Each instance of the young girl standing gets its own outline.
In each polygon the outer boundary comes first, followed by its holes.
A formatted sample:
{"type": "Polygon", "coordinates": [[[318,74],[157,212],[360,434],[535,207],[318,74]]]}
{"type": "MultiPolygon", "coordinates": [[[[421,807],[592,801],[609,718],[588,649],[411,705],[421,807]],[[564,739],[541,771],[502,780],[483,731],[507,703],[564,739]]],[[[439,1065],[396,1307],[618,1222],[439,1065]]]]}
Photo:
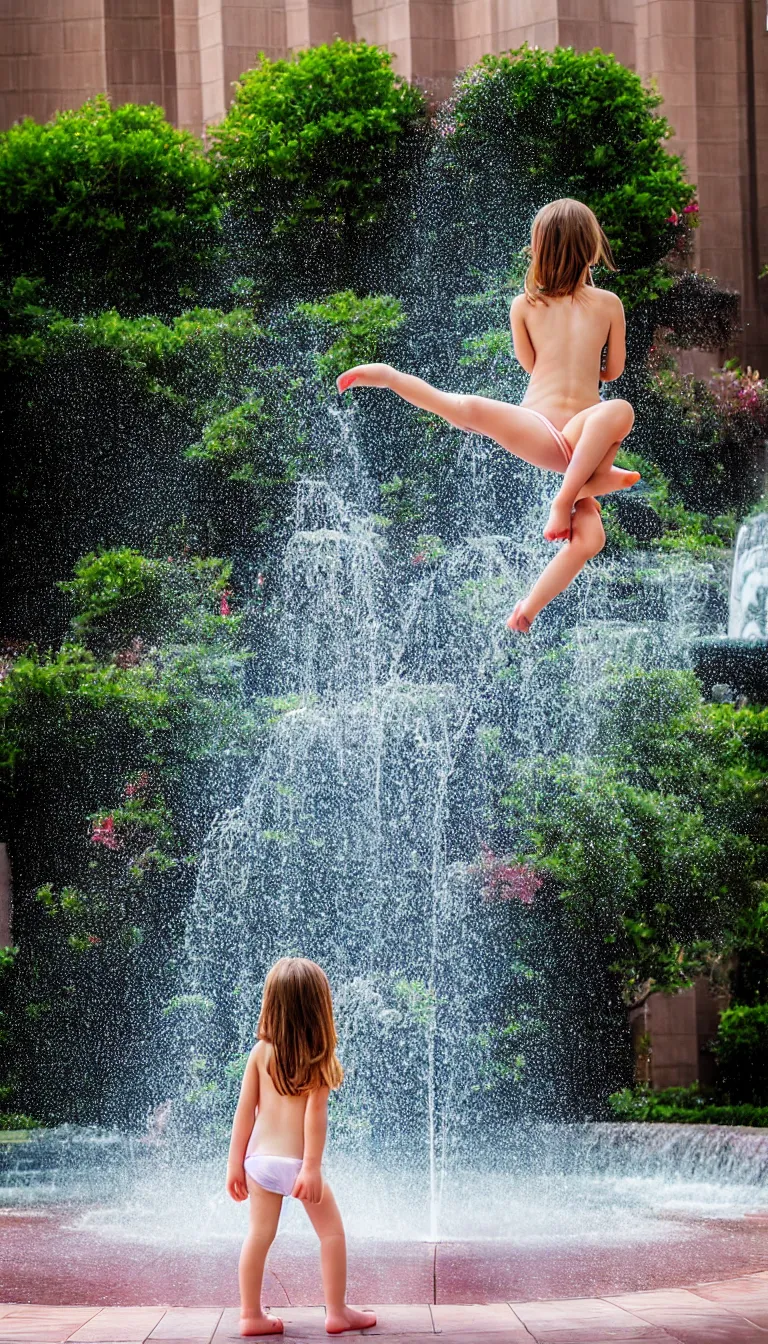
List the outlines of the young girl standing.
{"type": "Polygon", "coordinates": [[[625,323],[623,305],[614,293],[594,287],[590,268],[599,262],[615,270],[608,242],[593,212],[579,201],[567,198],[547,204],[534,219],[524,293],[513,300],[510,317],[515,356],[531,379],[520,407],[480,396],[443,392],[416,377],[382,364],[359,365],[342,374],[336,383],[340,393],[355,385],[386,387],[420,408],[438,414],[460,430],[487,435],[512,454],[543,469],[564,475],[544,530],[546,540],[566,543],[539,577],[529,594],[518,603],[507,623],[510,629],[527,634],[540,610],[567,587],[591,557],[599,553],[606,541],[596,496],[627,488],[639,479],[638,473],[619,470],[612,464],[621,442],[633,427],[634,411],[625,399],[600,400],[599,384],[619,377],[625,366],[625,323]]]}
{"type": "Polygon", "coordinates": [[[326,1136],[329,1091],[340,1086],[344,1074],[335,1052],[337,1041],[329,983],[321,967],[304,958],[282,958],[270,971],[266,979],[256,1045],[249,1055],[234,1118],[227,1171],[227,1191],[236,1201],[250,1200],[250,1228],[240,1256],[241,1336],[282,1333],[282,1321],[265,1313],[261,1303],[262,1281],[266,1258],[277,1231],[283,1197],[292,1196],[302,1201],[320,1240],[322,1278],[326,1304],[326,1330],[330,1335],[375,1326],[376,1315],[346,1306],[346,1248],[343,1224],[331,1190],[322,1177],[321,1166],[326,1136]]]}

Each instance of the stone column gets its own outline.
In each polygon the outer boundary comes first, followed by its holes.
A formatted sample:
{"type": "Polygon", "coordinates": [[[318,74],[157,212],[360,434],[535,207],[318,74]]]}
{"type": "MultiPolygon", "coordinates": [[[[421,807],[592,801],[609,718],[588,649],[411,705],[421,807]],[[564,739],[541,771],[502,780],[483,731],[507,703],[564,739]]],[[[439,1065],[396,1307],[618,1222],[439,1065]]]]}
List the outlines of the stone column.
{"type": "Polygon", "coordinates": [[[355,35],[352,13],[352,0],[285,0],[286,46],[292,52],[312,46],[333,42],[336,38],[353,39],[355,35]]]}
{"type": "Polygon", "coordinates": [[[130,102],[144,103],[153,102],[163,107],[169,120],[175,121],[177,116],[176,95],[175,30],[172,0],[104,0],[104,16],[106,63],[106,87],[115,104],[130,102]]]}
{"type": "Polygon", "coordinates": [[[85,99],[106,88],[103,0],[5,0],[0,31],[0,125],[4,128],[28,115],[43,123],[58,111],[80,105],[85,99]]]}

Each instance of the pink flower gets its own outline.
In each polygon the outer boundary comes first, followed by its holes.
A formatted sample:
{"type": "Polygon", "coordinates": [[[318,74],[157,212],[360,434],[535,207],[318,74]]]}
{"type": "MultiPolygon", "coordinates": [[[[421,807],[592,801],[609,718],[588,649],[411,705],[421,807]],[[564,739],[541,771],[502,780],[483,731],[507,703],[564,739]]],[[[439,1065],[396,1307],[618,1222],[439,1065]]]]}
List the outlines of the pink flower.
{"type": "Polygon", "coordinates": [[[115,833],[115,826],[114,819],[111,815],[93,823],[93,828],[90,839],[92,843],[100,844],[110,849],[115,850],[122,847],[122,842],[115,833]]]}
{"type": "Polygon", "coordinates": [[[683,207],[683,214],[690,214],[699,212],[699,206],[697,202],[693,202],[683,207]]]}
{"type": "Polygon", "coordinates": [[[257,585],[260,587],[264,587],[266,580],[264,573],[259,572],[257,576],[257,585]]]}
{"type": "Polygon", "coordinates": [[[228,599],[231,594],[231,590],[226,590],[221,594],[220,601],[220,614],[225,617],[231,615],[231,607],[228,599]]]}
{"type": "Polygon", "coordinates": [[[422,551],[414,554],[411,558],[411,563],[414,565],[419,565],[425,562],[426,558],[426,553],[422,551]]]}
{"type": "Polygon", "coordinates": [[[142,771],[138,776],[135,781],[127,783],[123,792],[126,797],[131,798],[144,793],[149,785],[149,775],[147,771],[142,771]]]}
{"type": "Polygon", "coordinates": [[[673,224],[675,226],[677,226],[679,222],[679,217],[676,211],[673,209],[668,217],[667,216],[666,222],[673,224]]]}
{"type": "Polygon", "coordinates": [[[485,845],[481,845],[480,871],[483,883],[483,893],[487,901],[504,901],[517,900],[526,905],[532,904],[536,893],[543,885],[543,881],[528,864],[510,865],[496,855],[485,845]]]}
{"type": "Polygon", "coordinates": [[[87,938],[88,943],[92,946],[100,945],[102,940],[98,937],[88,933],[87,938]]]}

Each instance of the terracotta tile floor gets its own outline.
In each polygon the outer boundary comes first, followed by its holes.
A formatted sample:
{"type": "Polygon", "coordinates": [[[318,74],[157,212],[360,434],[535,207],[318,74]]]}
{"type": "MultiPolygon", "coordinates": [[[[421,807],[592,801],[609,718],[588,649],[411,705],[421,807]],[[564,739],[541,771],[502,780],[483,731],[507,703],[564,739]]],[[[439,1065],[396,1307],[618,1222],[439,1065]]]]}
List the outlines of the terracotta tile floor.
{"type": "MultiPolygon", "coordinates": [[[[472,1305],[445,1304],[385,1305],[377,1309],[379,1320],[372,1337],[385,1337],[390,1344],[428,1344],[439,1335],[441,1344],[606,1344],[611,1340],[632,1344],[768,1344],[768,1271],[689,1288],[669,1289],[599,1297],[472,1305]]],[[[239,1341],[237,1308],[67,1307],[0,1304],[0,1344],[160,1344],[234,1344],[239,1341]]],[[[322,1307],[278,1307],[285,1326],[285,1339],[307,1341],[326,1339],[322,1307]]]]}

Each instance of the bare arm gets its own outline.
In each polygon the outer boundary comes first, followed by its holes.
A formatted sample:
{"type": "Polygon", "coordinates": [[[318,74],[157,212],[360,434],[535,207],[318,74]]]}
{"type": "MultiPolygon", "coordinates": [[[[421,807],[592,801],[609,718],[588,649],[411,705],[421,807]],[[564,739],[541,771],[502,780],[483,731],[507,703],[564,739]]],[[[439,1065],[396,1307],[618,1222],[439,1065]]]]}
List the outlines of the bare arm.
{"type": "Polygon", "coordinates": [[[519,295],[513,301],[510,311],[510,322],[515,356],[522,367],[529,375],[533,371],[535,360],[535,352],[524,320],[526,304],[525,295],[519,295]]]}
{"type": "Polygon", "coordinates": [[[327,1133],[329,1088],[322,1088],[311,1092],[308,1097],[304,1117],[304,1146],[303,1163],[293,1190],[293,1196],[309,1203],[316,1203],[320,1201],[323,1187],[321,1169],[322,1160],[327,1133]]]}
{"type": "Polygon", "coordinates": [[[246,1199],[248,1194],[244,1166],[244,1162],[248,1141],[253,1128],[255,1115],[259,1099],[259,1080],[256,1053],[258,1045],[251,1051],[243,1076],[238,1103],[234,1117],[228,1159],[226,1184],[228,1192],[232,1198],[239,1202],[246,1199]]]}
{"type": "Polygon", "coordinates": [[[610,324],[605,361],[601,374],[601,380],[607,382],[618,378],[624,371],[626,359],[626,323],[623,305],[618,296],[610,294],[610,324]]]}

